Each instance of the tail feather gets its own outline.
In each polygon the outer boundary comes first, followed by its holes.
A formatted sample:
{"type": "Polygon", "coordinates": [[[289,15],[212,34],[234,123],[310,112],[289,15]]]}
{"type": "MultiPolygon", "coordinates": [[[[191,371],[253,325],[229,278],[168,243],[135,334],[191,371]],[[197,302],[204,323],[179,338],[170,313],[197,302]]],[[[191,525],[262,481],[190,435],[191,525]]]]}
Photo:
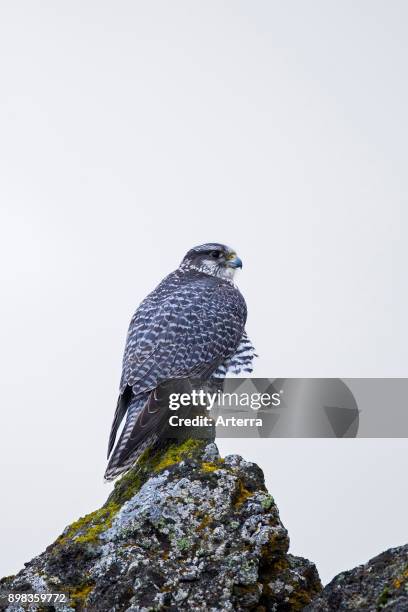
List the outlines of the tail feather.
{"type": "MultiPolygon", "coordinates": [[[[110,480],[114,478],[121,473],[127,470],[130,465],[137,459],[136,452],[139,449],[131,443],[131,438],[136,426],[138,418],[148,400],[149,394],[142,394],[140,395],[131,397],[130,402],[126,407],[127,413],[125,425],[108,464],[105,474],[105,479],[110,480]]],[[[123,401],[119,397],[118,405],[110,438],[108,454],[111,451],[115,440],[118,419],[117,414],[122,421],[124,414],[120,415],[120,411],[123,411],[123,401]]]]}
{"type": "Polygon", "coordinates": [[[134,451],[129,454],[127,458],[120,463],[113,462],[112,459],[109,463],[104,476],[105,480],[109,481],[113,480],[130,469],[137,461],[146,449],[152,447],[156,443],[159,438],[157,434],[153,434],[145,439],[134,451]]]}
{"type": "MultiPolygon", "coordinates": [[[[127,415],[125,425],[109,461],[104,479],[111,480],[129,469],[141,455],[145,449],[151,446],[159,439],[167,425],[168,401],[166,394],[160,394],[157,389],[131,396],[127,409],[127,415]]],[[[120,417],[121,407],[119,401],[117,411],[120,417]]],[[[115,415],[114,426],[117,420],[115,415]]]]}
{"type": "Polygon", "coordinates": [[[109,443],[109,454],[114,444],[119,425],[127,411],[125,424],[121,434],[110,458],[105,474],[105,480],[111,480],[130,469],[144,451],[158,442],[162,442],[168,434],[169,392],[191,390],[192,384],[189,379],[165,381],[152,390],[140,393],[135,395],[130,386],[125,390],[119,399],[112,427],[109,443]]]}
{"type": "Polygon", "coordinates": [[[109,458],[115,442],[118,429],[127,411],[128,411],[129,405],[132,399],[132,387],[126,386],[123,392],[119,396],[115,413],[114,418],[111,429],[108,446],[107,458],[109,458]]]}

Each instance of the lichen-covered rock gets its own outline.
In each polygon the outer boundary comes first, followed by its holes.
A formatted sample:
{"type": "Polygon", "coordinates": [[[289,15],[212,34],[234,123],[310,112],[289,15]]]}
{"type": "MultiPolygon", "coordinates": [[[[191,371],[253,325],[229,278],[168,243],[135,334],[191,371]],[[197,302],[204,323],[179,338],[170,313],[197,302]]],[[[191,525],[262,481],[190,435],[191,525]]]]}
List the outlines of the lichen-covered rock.
{"type": "Polygon", "coordinates": [[[361,612],[408,612],[408,545],[387,550],[374,558],[364,565],[338,575],[326,586],[321,595],[305,608],[305,612],[330,612],[346,610],[357,610],[361,612]]]}
{"type": "MultiPolygon", "coordinates": [[[[26,610],[56,610],[60,612],[75,610],[126,612],[162,610],[216,611],[265,610],[286,611],[301,610],[321,591],[321,585],[315,566],[307,560],[287,554],[289,542],[287,533],[280,520],[277,507],[265,488],[263,474],[259,467],[235,455],[221,459],[214,444],[206,445],[196,439],[171,446],[156,456],[145,455],[138,465],[120,480],[105,505],[99,510],[75,522],[41,555],[33,560],[15,577],[3,579],[0,588],[3,592],[67,593],[67,603],[54,603],[51,607],[33,603],[26,610]]],[[[16,603],[2,606],[9,612],[19,612],[23,609],[16,603]]]]}

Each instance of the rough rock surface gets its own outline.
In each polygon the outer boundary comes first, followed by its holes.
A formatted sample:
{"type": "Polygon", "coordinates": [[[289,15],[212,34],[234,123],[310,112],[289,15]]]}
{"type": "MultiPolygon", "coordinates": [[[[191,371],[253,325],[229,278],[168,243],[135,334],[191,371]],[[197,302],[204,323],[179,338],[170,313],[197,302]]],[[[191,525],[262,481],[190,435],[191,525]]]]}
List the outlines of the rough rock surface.
{"type": "Polygon", "coordinates": [[[68,603],[24,605],[3,603],[1,609],[10,612],[29,610],[67,612],[73,610],[128,612],[162,610],[218,611],[225,610],[291,611],[303,609],[322,589],[315,566],[307,560],[288,554],[288,535],[280,520],[277,507],[265,488],[262,470],[236,455],[221,459],[214,444],[205,445],[196,439],[170,447],[157,456],[144,456],[140,464],[121,479],[103,507],[66,528],[62,535],[39,556],[34,559],[16,576],[3,579],[0,584],[0,592],[67,593],[68,603]]]}
{"type": "Polygon", "coordinates": [[[312,604],[305,608],[305,612],[330,612],[346,610],[357,610],[361,612],[375,611],[390,612],[408,612],[408,545],[387,550],[374,558],[364,565],[338,575],[327,585],[319,597],[314,600],[312,604]]]}

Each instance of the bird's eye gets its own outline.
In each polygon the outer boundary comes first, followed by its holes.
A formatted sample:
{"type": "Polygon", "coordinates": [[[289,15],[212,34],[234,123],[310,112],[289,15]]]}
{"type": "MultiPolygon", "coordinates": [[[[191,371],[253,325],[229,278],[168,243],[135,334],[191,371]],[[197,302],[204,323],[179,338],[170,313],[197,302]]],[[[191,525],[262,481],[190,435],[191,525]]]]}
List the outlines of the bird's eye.
{"type": "Polygon", "coordinates": [[[219,259],[221,255],[221,251],[217,250],[214,250],[210,252],[210,256],[215,259],[219,259]]]}

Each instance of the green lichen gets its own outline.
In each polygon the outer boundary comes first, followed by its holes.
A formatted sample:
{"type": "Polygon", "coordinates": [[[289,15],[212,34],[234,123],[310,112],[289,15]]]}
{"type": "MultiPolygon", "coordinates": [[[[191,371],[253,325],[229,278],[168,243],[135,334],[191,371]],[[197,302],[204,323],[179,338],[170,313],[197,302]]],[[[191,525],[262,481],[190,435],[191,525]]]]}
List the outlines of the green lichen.
{"type": "Polygon", "coordinates": [[[203,441],[195,439],[188,439],[180,444],[178,443],[171,444],[162,455],[157,457],[157,460],[152,462],[152,468],[154,472],[159,472],[178,463],[184,459],[193,457],[197,451],[203,448],[203,441]]]}
{"type": "Polygon", "coordinates": [[[116,503],[112,502],[106,504],[101,508],[79,519],[70,525],[64,534],[57,540],[57,544],[64,545],[70,540],[79,544],[95,542],[98,540],[100,534],[107,530],[111,525],[114,517],[121,506],[116,503]]]}
{"type": "Polygon", "coordinates": [[[274,503],[274,499],[269,493],[261,502],[261,507],[262,505],[263,509],[268,510],[271,508],[274,503]]]}
{"type": "Polygon", "coordinates": [[[390,590],[388,586],[386,586],[381,593],[377,601],[377,605],[379,610],[385,606],[391,596],[390,590]]]}
{"type": "Polygon", "coordinates": [[[201,468],[203,472],[210,473],[215,471],[220,468],[216,464],[208,462],[204,462],[201,464],[201,468]]]}
{"type": "Polygon", "coordinates": [[[177,539],[176,544],[177,546],[180,551],[185,551],[190,549],[192,545],[192,543],[189,538],[182,538],[178,540],[177,539]]]}
{"type": "MultiPolygon", "coordinates": [[[[126,473],[115,483],[114,490],[109,497],[108,502],[121,506],[138,492],[146,478],[142,478],[141,469],[141,464],[138,462],[135,467],[126,473]]],[[[143,461],[144,457],[149,453],[146,451],[139,460],[143,461]]]]}

